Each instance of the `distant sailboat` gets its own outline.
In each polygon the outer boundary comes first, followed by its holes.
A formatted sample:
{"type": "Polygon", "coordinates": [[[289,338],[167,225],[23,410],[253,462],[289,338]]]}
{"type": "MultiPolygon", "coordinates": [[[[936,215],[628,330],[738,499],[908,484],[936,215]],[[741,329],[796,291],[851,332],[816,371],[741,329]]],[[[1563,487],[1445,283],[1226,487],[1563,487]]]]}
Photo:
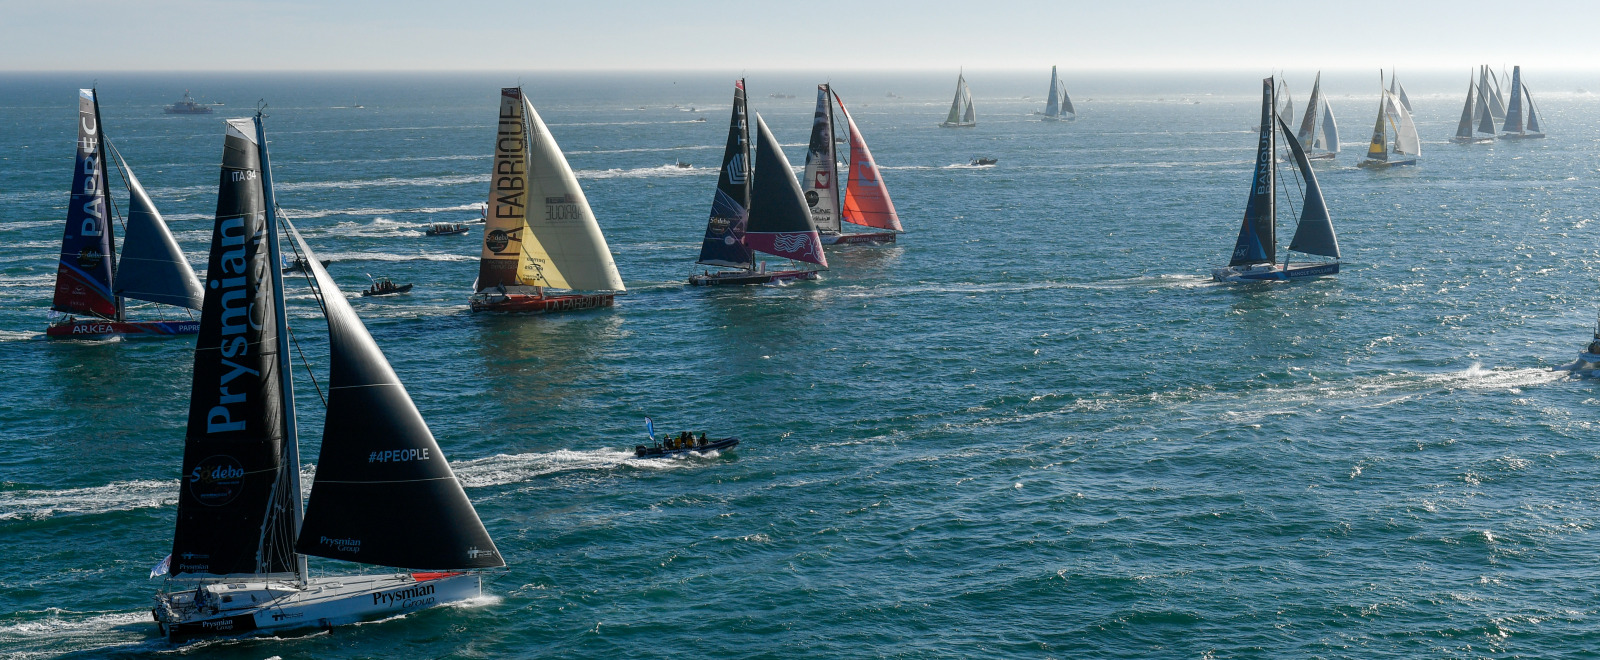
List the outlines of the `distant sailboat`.
{"type": "Polygon", "coordinates": [[[802,182],[803,193],[823,245],[868,244],[894,243],[901,227],[877,167],[857,128],[840,100],[839,107],[847,117],[851,152],[848,187],[842,204],[840,203],[833,103],[837,98],[828,83],[818,86],[817,104],[802,182]],[[842,221],[892,231],[843,233],[842,221]]]}
{"type": "MultiPolygon", "coordinates": [[[[1291,91],[1286,81],[1280,75],[1275,92],[1278,102],[1282,103],[1281,107],[1277,106],[1276,116],[1287,124],[1294,122],[1294,112],[1291,91]]],[[[1258,132],[1262,131],[1262,126],[1251,126],[1251,132],[1258,132]]]]}
{"type": "Polygon", "coordinates": [[[690,285],[740,285],[816,279],[819,271],[807,269],[768,270],[766,262],[757,262],[756,251],[827,268],[821,241],[800,186],[783,151],[760,116],[756,115],[757,141],[752,159],[744,79],[737,80],[728,134],[714,198],[697,263],[737,269],[692,275],[689,280],[690,285]]]}
{"type": "Polygon", "coordinates": [[[976,127],[976,119],[971,92],[964,78],[964,73],[958,73],[958,80],[954,98],[946,120],[939,126],[947,128],[976,127]]]}
{"type": "Polygon", "coordinates": [[[1273,77],[1263,79],[1263,95],[1260,120],[1264,127],[1260,133],[1250,195],[1231,260],[1227,267],[1215,269],[1212,274],[1215,281],[1224,282],[1273,281],[1337,274],[1340,268],[1340,251],[1329,212],[1307,155],[1285,121],[1275,115],[1275,90],[1273,77]],[[1296,229],[1281,264],[1277,262],[1276,227],[1278,205],[1277,183],[1278,139],[1279,134],[1290,152],[1304,184],[1303,203],[1296,229]],[[1290,263],[1288,251],[1332,258],[1333,262],[1290,263]]]}
{"type": "Polygon", "coordinates": [[[193,378],[172,552],[158,570],[170,574],[152,613],[162,634],[173,640],[312,629],[390,617],[481,596],[481,577],[470,570],[505,566],[497,550],[412,399],[347,299],[292,226],[280,217],[274,197],[267,143],[259,116],[228,121],[198,346],[194,356],[193,378]],[[309,502],[302,513],[298,435],[286,306],[281,271],[280,222],[309,269],[310,281],[328,325],[330,371],[319,460],[309,502]],[[401,569],[405,572],[310,576],[307,555],[401,569]]]}
{"type": "Polygon", "coordinates": [[[1570,371],[1579,376],[1591,377],[1600,376],[1600,321],[1597,322],[1593,331],[1591,341],[1584,349],[1580,350],[1576,361],[1553,369],[1560,371],[1570,371]]]}
{"type": "Polygon", "coordinates": [[[472,311],[521,312],[535,313],[580,310],[612,306],[615,293],[625,290],[604,237],[583,192],[558,145],[520,87],[502,88],[488,212],[475,291],[469,300],[472,311]],[[546,288],[603,293],[547,295],[546,288]]]}
{"type": "Polygon", "coordinates": [[[1320,93],[1320,70],[1314,82],[1313,89],[1296,137],[1300,144],[1307,149],[1307,159],[1318,160],[1335,158],[1339,151],[1339,143],[1338,130],[1334,115],[1327,98],[1320,93]]]}
{"type": "Polygon", "coordinates": [[[1539,116],[1530,94],[1521,79],[1520,66],[1514,66],[1512,71],[1511,94],[1500,139],[1530,139],[1547,137],[1541,130],[1539,116]],[[1522,107],[1525,99],[1527,108],[1522,107]],[[1524,114],[1526,114],[1526,121],[1524,124],[1524,114]]]}
{"type": "MultiPolygon", "coordinates": [[[[1503,122],[1505,118],[1505,105],[1503,93],[1498,79],[1488,65],[1481,65],[1478,86],[1480,98],[1484,99],[1483,107],[1478,112],[1482,114],[1475,114],[1475,121],[1481,124],[1485,115],[1490,118],[1489,125],[1494,126],[1503,122]]],[[[1495,134],[1495,130],[1491,128],[1485,132],[1491,136],[1495,134]]]]}
{"type": "Polygon", "coordinates": [[[1420,140],[1413,118],[1394,93],[1383,88],[1380,81],[1380,103],[1373,134],[1366,157],[1358,166],[1365,168],[1386,168],[1396,166],[1416,164],[1420,153],[1420,140]],[[1391,129],[1395,135],[1391,146],[1387,135],[1391,129]]]}
{"type": "Polygon", "coordinates": [[[58,257],[52,316],[59,318],[46,329],[46,336],[58,338],[103,338],[113,336],[169,336],[198,333],[199,321],[127,321],[125,299],[129,298],[196,310],[200,309],[203,294],[199,280],[149,196],[105,134],[95,89],[80,89],[77,152],[61,250],[58,257]],[[129,195],[124,246],[119,264],[116,252],[107,151],[114,157],[129,195]]]}
{"type": "MultiPolygon", "coordinates": [[[[1478,135],[1476,129],[1478,122],[1473,121],[1480,113],[1480,109],[1486,108],[1485,95],[1479,92],[1476,84],[1469,75],[1469,84],[1465,101],[1459,121],[1456,133],[1451,141],[1459,143],[1481,143],[1494,141],[1493,128],[1492,124],[1487,124],[1490,134],[1486,136],[1478,135]]],[[[1483,111],[1482,115],[1487,120],[1487,112],[1483,111]]]]}
{"type": "Polygon", "coordinates": [[[1412,106],[1406,93],[1402,85],[1398,83],[1397,75],[1391,72],[1390,81],[1390,93],[1394,95],[1398,99],[1399,103],[1408,113],[1412,112],[1412,106]]]}
{"type": "Polygon", "coordinates": [[[1058,80],[1056,67],[1052,65],[1052,71],[1047,103],[1043,115],[1043,121],[1069,121],[1075,119],[1075,110],[1065,88],[1064,84],[1058,80]]]}

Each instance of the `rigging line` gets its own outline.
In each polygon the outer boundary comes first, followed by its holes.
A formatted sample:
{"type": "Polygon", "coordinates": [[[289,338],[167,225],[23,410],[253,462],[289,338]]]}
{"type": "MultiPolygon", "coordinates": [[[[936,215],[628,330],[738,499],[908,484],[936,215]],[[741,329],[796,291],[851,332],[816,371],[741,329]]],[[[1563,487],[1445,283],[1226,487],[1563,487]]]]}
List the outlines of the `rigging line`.
{"type": "MultiPolygon", "coordinates": [[[[102,138],[102,141],[115,156],[113,164],[117,169],[131,200],[132,195],[132,191],[128,176],[124,170],[122,158],[114,146],[109,139],[102,138]]],[[[113,214],[118,220],[126,238],[126,221],[116,207],[113,197],[108,193],[106,197],[113,214]]]]}
{"type": "MultiPolygon", "coordinates": [[[[288,332],[290,340],[304,367],[313,386],[325,408],[327,407],[327,399],[316,378],[314,372],[297,340],[297,336],[287,324],[285,328],[288,332]]],[[[298,240],[289,240],[291,245],[298,259],[303,260],[305,265],[302,270],[310,288],[326,316],[327,311],[319,288],[315,286],[310,270],[312,266],[310,256],[301,254],[298,240]]],[[[285,227],[292,227],[282,212],[281,207],[274,206],[279,217],[285,219],[285,227]]],[[[277,264],[273,267],[281,268],[281,264],[277,264]]]]}

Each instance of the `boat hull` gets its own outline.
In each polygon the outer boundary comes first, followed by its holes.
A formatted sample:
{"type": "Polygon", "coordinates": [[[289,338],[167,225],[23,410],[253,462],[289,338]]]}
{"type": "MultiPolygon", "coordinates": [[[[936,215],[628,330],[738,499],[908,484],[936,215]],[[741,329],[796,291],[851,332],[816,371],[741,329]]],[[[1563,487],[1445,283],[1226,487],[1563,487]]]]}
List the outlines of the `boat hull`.
{"type": "Polygon", "coordinates": [[[958,123],[944,122],[938,125],[943,128],[972,128],[976,126],[976,123],[958,123]]]}
{"type": "Polygon", "coordinates": [[[554,296],[539,296],[523,294],[480,294],[472,297],[469,303],[473,312],[543,313],[589,310],[614,306],[614,293],[578,294],[554,296]]]}
{"type": "Polygon", "coordinates": [[[196,589],[157,595],[153,616],[161,633],[174,643],[203,638],[251,635],[272,635],[300,630],[320,630],[358,622],[381,619],[481,597],[481,580],[477,574],[458,573],[408,574],[314,577],[304,587],[286,582],[255,582],[211,583],[196,589]],[[205,590],[204,603],[195,603],[201,590],[205,590]],[[225,598],[231,602],[217,602],[225,598]]]}
{"type": "Polygon", "coordinates": [[[1331,152],[1323,152],[1319,153],[1310,153],[1306,155],[1307,160],[1331,160],[1337,157],[1337,153],[1331,152]]]}
{"type": "Polygon", "coordinates": [[[711,273],[691,276],[688,281],[689,285],[704,286],[747,285],[776,283],[787,281],[814,280],[818,278],[818,271],[797,270],[759,272],[739,271],[711,273]]]}
{"type": "Polygon", "coordinates": [[[1497,137],[1501,140],[1539,139],[1545,138],[1547,136],[1542,133],[1503,133],[1497,137]]]}
{"type": "Polygon", "coordinates": [[[892,244],[897,242],[897,232],[872,232],[870,233],[855,233],[821,234],[820,238],[823,245],[857,245],[864,244],[873,245],[892,244]]]}
{"type": "Polygon", "coordinates": [[[1358,163],[1358,167],[1370,169],[1386,169],[1394,167],[1416,165],[1417,159],[1412,159],[1397,161],[1388,161],[1372,160],[1364,160],[1358,163]]]}
{"type": "Polygon", "coordinates": [[[115,322],[91,320],[87,321],[72,321],[51,326],[46,331],[46,337],[62,339],[99,339],[116,336],[125,337],[161,337],[198,334],[200,324],[199,320],[179,321],[153,321],[115,322]]]}
{"type": "Polygon", "coordinates": [[[1213,280],[1219,282],[1245,282],[1276,281],[1333,275],[1340,271],[1340,261],[1327,263],[1298,263],[1216,268],[1212,273],[1213,280]]]}
{"type": "Polygon", "coordinates": [[[1475,136],[1473,137],[1455,137],[1451,138],[1452,142],[1460,144],[1472,144],[1491,143],[1496,141],[1495,136],[1475,136]]]}
{"type": "Polygon", "coordinates": [[[713,451],[719,451],[725,449],[731,449],[739,444],[739,437],[730,437],[708,441],[706,445],[677,449],[665,449],[658,446],[654,447],[643,445],[637,446],[635,452],[636,458],[645,459],[664,458],[694,453],[703,454],[713,451]]]}

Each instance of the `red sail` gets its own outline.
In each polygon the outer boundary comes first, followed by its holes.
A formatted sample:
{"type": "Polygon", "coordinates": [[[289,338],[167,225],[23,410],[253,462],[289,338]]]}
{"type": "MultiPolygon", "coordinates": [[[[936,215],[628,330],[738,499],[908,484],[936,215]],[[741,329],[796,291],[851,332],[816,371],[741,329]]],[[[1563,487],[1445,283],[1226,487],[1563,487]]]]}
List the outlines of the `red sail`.
{"type": "Polygon", "coordinates": [[[850,145],[850,166],[842,219],[850,223],[883,229],[904,231],[885,185],[881,180],[881,174],[859,130],[839,96],[835,93],[834,98],[844,113],[848,124],[850,145]]]}

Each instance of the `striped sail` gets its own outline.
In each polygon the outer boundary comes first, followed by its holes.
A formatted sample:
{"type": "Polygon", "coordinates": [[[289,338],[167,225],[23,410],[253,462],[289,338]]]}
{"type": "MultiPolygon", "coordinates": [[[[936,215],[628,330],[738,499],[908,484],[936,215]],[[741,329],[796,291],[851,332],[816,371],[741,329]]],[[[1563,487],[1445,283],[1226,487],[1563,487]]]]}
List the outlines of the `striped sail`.
{"type": "Polygon", "coordinates": [[[524,285],[571,289],[623,291],[624,287],[607,244],[590,206],[569,164],[539,114],[524,94],[522,98],[524,123],[529,144],[527,151],[527,209],[521,234],[521,253],[518,260],[517,282],[524,285]]]}

